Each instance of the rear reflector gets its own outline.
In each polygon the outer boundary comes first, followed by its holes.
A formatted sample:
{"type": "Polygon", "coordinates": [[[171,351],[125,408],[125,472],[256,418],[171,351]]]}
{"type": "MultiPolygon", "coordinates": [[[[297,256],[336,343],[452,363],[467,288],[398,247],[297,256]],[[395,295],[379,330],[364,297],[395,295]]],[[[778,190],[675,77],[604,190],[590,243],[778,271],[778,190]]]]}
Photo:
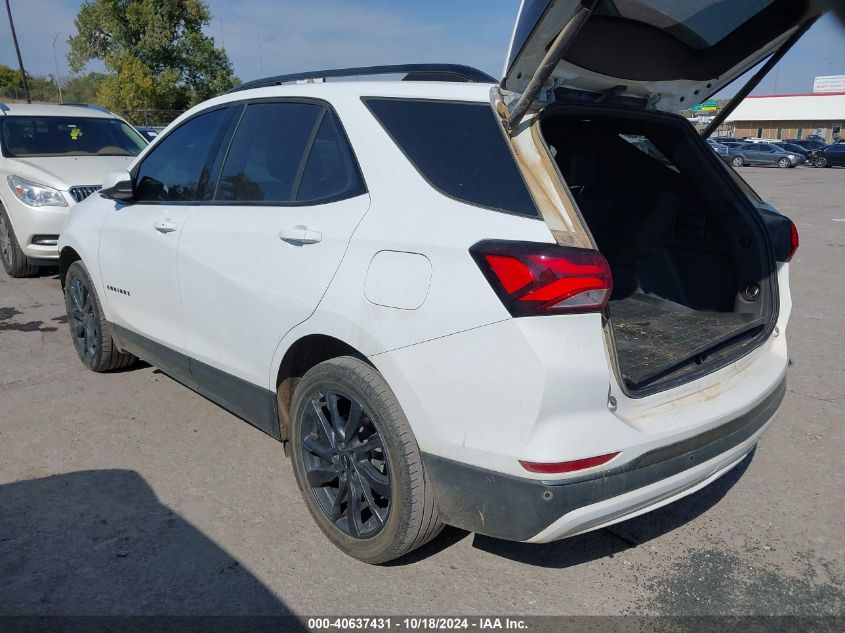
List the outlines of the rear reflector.
{"type": "Polygon", "coordinates": [[[470,253],[505,306],[513,316],[527,316],[547,314],[600,311],[605,308],[612,292],[612,277],[608,263],[598,251],[540,243],[490,240],[479,242],[470,249],[470,253]]]}
{"type": "Polygon", "coordinates": [[[790,251],[788,257],[786,258],[786,262],[790,262],[795,254],[799,246],[799,236],[796,227],[794,223],[790,222],[791,244],[790,251]]]}
{"type": "Polygon", "coordinates": [[[559,474],[572,472],[582,470],[607,463],[620,453],[618,451],[613,453],[565,462],[551,463],[542,463],[519,460],[519,462],[527,471],[542,474],[559,474]]]}

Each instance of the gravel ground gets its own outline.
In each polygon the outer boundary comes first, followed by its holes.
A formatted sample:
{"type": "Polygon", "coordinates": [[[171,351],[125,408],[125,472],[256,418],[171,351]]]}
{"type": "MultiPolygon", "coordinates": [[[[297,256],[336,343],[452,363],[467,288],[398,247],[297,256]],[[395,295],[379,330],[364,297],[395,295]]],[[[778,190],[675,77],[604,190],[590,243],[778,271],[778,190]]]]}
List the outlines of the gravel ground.
{"type": "Polygon", "coordinates": [[[148,366],[102,376],[82,370],[69,339],[58,278],[52,275],[13,281],[0,272],[0,614],[140,614],[571,614],[594,615],[639,614],[844,614],[845,483],[841,454],[845,398],[845,220],[845,186],[845,170],[742,168],[742,174],[766,198],[795,220],[803,242],[792,267],[793,314],[788,332],[792,362],[787,396],[778,418],[751,457],[723,479],[682,501],[615,527],[549,545],[513,544],[449,529],[422,550],[389,566],[373,567],[356,562],[334,549],[311,523],[280,445],[148,366]]]}

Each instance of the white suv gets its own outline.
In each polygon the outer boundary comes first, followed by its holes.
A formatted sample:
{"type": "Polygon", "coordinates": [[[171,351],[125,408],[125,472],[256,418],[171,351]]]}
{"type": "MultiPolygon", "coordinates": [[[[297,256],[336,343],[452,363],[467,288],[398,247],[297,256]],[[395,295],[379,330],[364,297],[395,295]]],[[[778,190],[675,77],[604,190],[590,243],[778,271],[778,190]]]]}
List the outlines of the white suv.
{"type": "Polygon", "coordinates": [[[718,15],[677,27],[673,3],[659,25],[640,33],[642,14],[609,15],[574,2],[555,2],[539,13],[524,5],[502,84],[468,67],[412,66],[318,72],[319,77],[401,72],[407,81],[296,83],[305,73],[256,82],[197,106],[170,125],[126,173],[110,175],[102,191],[74,209],[59,243],[71,334],[83,363],[96,372],[122,366],[140,357],[285,444],[306,504],[320,528],[342,550],[369,563],[390,560],[426,542],[445,524],[506,539],[543,543],[612,524],[688,495],[727,472],[752,450],[783,399],[788,361],[785,334],[790,309],[787,264],[798,244],[793,224],[760,200],[712,151],[685,119],[665,111],[686,109],[759,61],[805,18],[782,3],[731,5],[727,24],[717,22],[726,3],[696,1],[718,15]],[[597,53],[593,43],[622,44],[621,27],[657,39],[641,50],[597,53]],[[745,37],[759,10],[771,23],[767,39],[745,37]],[[727,38],[733,47],[710,59],[705,44],[727,38]],[[570,38],[558,66],[540,60],[560,50],[560,31],[570,38]],[[588,41],[570,41],[578,27],[588,41]]]}
{"type": "Polygon", "coordinates": [[[148,143],[127,123],[112,113],[97,106],[82,104],[52,105],[0,104],[0,258],[6,273],[13,277],[27,277],[37,274],[40,266],[56,266],[58,258],[57,241],[67,216],[68,209],[98,189],[107,172],[126,168],[148,143]]]}

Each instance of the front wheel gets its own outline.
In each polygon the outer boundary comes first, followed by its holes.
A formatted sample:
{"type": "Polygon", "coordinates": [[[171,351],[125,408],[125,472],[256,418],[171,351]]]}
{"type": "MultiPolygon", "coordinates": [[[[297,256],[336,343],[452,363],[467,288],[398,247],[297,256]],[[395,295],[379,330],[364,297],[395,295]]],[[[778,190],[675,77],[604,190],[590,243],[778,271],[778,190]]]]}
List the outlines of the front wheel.
{"type": "Polygon", "coordinates": [[[136,360],[132,355],[118,350],[113,340],[110,327],[106,319],[92,281],[82,261],[76,261],[69,266],[65,281],[65,299],[68,322],[72,339],[79,357],[84,365],[95,372],[104,372],[126,367],[136,360]]]}
{"type": "Polygon", "coordinates": [[[789,168],[792,166],[790,160],[787,158],[783,158],[779,159],[777,164],[779,168],[789,168]]]}
{"type": "Polygon", "coordinates": [[[356,358],[347,356],[326,361],[309,370],[296,387],[291,408],[290,449],[295,476],[306,505],[321,530],[336,547],[362,561],[375,564],[398,558],[430,540],[442,529],[432,491],[415,438],[398,402],[384,379],[372,366],[356,358]]]}
{"type": "Polygon", "coordinates": [[[0,258],[4,269],[10,277],[17,278],[33,277],[38,274],[39,268],[29,263],[21,248],[5,209],[0,204],[0,258]]]}
{"type": "Polygon", "coordinates": [[[731,162],[734,167],[740,167],[744,165],[744,161],[742,157],[740,156],[735,156],[732,160],[731,162]]]}
{"type": "Polygon", "coordinates": [[[824,156],[818,156],[815,160],[816,167],[825,168],[830,166],[829,162],[827,160],[824,156]]]}

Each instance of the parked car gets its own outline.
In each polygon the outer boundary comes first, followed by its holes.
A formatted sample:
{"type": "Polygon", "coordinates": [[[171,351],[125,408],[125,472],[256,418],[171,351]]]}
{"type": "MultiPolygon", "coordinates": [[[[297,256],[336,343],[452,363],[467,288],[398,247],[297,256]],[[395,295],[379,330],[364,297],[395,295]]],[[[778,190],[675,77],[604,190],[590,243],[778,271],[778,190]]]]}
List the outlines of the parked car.
{"type": "Polygon", "coordinates": [[[163,131],[164,127],[148,127],[142,126],[140,127],[135,127],[136,131],[142,135],[148,142],[152,142],[163,131]]]}
{"type": "Polygon", "coordinates": [[[795,145],[803,147],[805,151],[816,150],[821,149],[827,145],[825,142],[819,140],[813,139],[787,139],[786,142],[795,145]]]}
{"type": "Polygon", "coordinates": [[[758,198],[677,112],[692,105],[694,95],[714,93],[772,53],[808,14],[776,3],[778,20],[755,19],[771,5],[726,6],[719,0],[697,1],[694,21],[665,1],[646,11],[626,5],[590,9],[574,0],[521,9],[504,76],[499,82],[472,68],[433,65],[321,71],[249,82],[184,113],[129,168],[108,177],[102,190],[74,209],[60,239],[62,278],[72,339],[84,366],[101,372],[144,359],[287,445],[305,506],[329,540],[350,555],[373,564],[399,557],[436,535],[443,524],[515,541],[548,542],[619,522],[689,494],[735,467],[751,452],[783,400],[788,359],[785,337],[791,303],[787,264],[799,243],[793,224],[758,198]],[[405,81],[294,81],[380,74],[403,74],[405,81]],[[660,63],[647,82],[637,79],[644,52],[660,63]],[[631,28],[639,44],[632,50],[621,33],[631,28]],[[725,39],[762,48],[705,44],[725,39]],[[542,87],[553,82],[565,88],[548,94],[542,87]]]}
{"type": "Polygon", "coordinates": [[[802,146],[783,141],[779,141],[774,144],[790,153],[797,154],[801,155],[806,157],[808,150],[802,146]]]}
{"type": "Polygon", "coordinates": [[[791,153],[777,144],[771,143],[750,142],[729,149],[731,164],[736,167],[747,165],[775,165],[782,168],[791,168],[806,162],[805,157],[798,153],[791,153]]]}
{"type": "Polygon", "coordinates": [[[115,115],[96,106],[8,104],[0,104],[0,253],[4,270],[12,277],[24,277],[36,275],[41,266],[55,266],[58,262],[57,240],[70,208],[98,189],[106,172],[125,168],[147,143],[127,123],[115,115]]]}
{"type": "Polygon", "coordinates": [[[818,151],[814,156],[814,162],[815,166],[825,168],[835,166],[845,166],[845,143],[836,143],[828,146],[818,151]]]}
{"type": "Polygon", "coordinates": [[[720,158],[727,159],[729,155],[729,147],[728,145],[716,142],[710,139],[707,139],[707,143],[720,158]]]}

